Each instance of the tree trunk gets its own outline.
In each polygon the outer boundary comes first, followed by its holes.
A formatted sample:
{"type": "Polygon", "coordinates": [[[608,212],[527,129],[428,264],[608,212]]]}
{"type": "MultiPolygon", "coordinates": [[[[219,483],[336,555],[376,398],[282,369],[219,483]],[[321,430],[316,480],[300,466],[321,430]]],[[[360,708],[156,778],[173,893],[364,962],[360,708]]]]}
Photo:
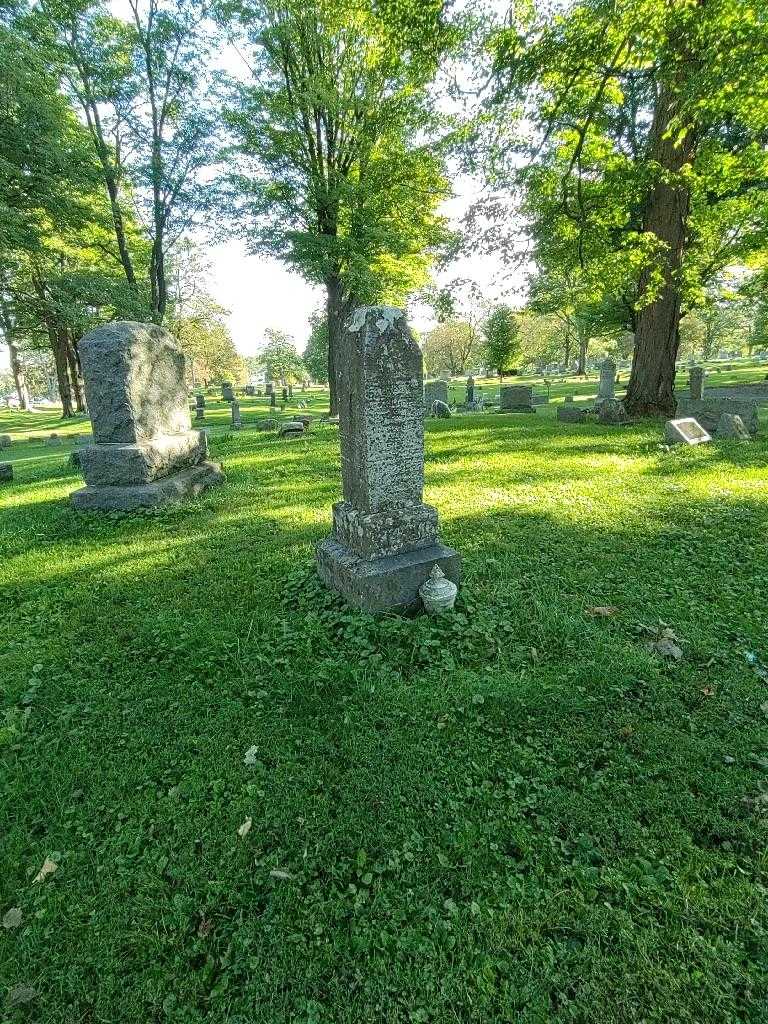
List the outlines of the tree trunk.
{"type": "Polygon", "coordinates": [[[686,241],[690,197],[688,188],[680,179],[680,171],[694,157],[695,141],[691,131],[676,144],[679,133],[669,129],[676,112],[676,97],[667,85],[662,85],[651,131],[651,158],[663,169],[660,178],[652,187],[646,205],[643,223],[644,232],[654,234],[660,243],[658,264],[645,270],[640,278],[638,293],[641,307],[638,313],[633,363],[625,404],[630,415],[674,415],[676,404],[674,393],[675,366],[679,345],[679,328],[681,312],[681,287],[680,274],[686,241]],[[652,285],[654,270],[662,274],[662,283],[653,299],[642,306],[643,297],[652,285]]]}
{"type": "Polygon", "coordinates": [[[343,295],[343,286],[339,273],[333,273],[326,278],[326,307],[328,330],[328,371],[330,411],[330,415],[334,416],[338,414],[337,352],[342,330],[346,304],[343,295]]]}
{"type": "Polygon", "coordinates": [[[4,298],[0,295],[0,324],[2,328],[5,341],[9,349],[10,365],[19,402],[20,409],[26,411],[30,410],[30,400],[23,367],[18,348],[14,339],[14,323],[11,312],[4,298]]]}
{"type": "Polygon", "coordinates": [[[52,319],[47,317],[46,320],[50,342],[54,356],[59,393],[62,405],[62,418],[70,418],[74,416],[74,411],[72,403],[72,396],[68,368],[68,344],[66,328],[58,328],[53,324],[52,319]]]}
{"type": "Polygon", "coordinates": [[[571,337],[570,328],[566,326],[564,352],[564,364],[566,372],[570,369],[571,350],[571,337]]]}
{"type": "Polygon", "coordinates": [[[582,376],[586,376],[586,364],[589,341],[588,337],[579,335],[579,347],[577,363],[577,375],[582,376]]]}
{"type": "Polygon", "coordinates": [[[84,397],[84,389],[77,346],[77,344],[71,332],[67,332],[66,341],[66,345],[67,359],[76,409],[77,413],[83,413],[87,412],[84,397]]]}

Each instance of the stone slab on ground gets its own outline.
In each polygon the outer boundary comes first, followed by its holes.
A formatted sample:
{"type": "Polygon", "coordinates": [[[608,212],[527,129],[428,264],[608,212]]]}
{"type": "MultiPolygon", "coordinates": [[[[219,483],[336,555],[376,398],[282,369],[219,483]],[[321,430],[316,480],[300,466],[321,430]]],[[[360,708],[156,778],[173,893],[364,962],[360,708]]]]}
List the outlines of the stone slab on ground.
{"type": "Polygon", "coordinates": [[[676,418],[695,418],[711,435],[716,431],[721,417],[724,413],[739,416],[750,434],[754,436],[758,430],[758,405],[753,399],[740,399],[718,397],[708,390],[703,399],[699,400],[682,397],[678,400],[676,414],[676,418]]]}
{"type": "Polygon", "coordinates": [[[170,476],[147,484],[131,486],[88,486],[73,493],[70,500],[77,510],[118,510],[127,511],[164,505],[197,496],[209,488],[223,483],[225,478],[220,466],[207,462],[201,465],[192,467],[170,476]]]}
{"type": "Polygon", "coordinates": [[[692,446],[710,442],[713,438],[695,418],[679,418],[667,421],[665,428],[665,439],[667,443],[672,445],[681,444],[692,446]]]}
{"type": "Polygon", "coordinates": [[[597,409],[598,421],[601,425],[619,426],[628,424],[630,421],[622,402],[614,398],[604,398],[597,409]]]}

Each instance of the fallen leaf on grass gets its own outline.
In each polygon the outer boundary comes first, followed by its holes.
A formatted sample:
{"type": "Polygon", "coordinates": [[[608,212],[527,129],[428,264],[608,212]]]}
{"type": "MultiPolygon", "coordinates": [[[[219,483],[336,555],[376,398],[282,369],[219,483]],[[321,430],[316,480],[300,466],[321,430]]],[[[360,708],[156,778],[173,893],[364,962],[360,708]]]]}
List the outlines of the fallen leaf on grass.
{"type": "Polygon", "coordinates": [[[213,923],[210,919],[202,918],[198,926],[197,931],[198,937],[205,938],[210,933],[213,923]]]}
{"type": "Polygon", "coordinates": [[[24,1005],[29,1003],[36,998],[38,994],[35,989],[27,985],[20,984],[11,989],[8,994],[7,1003],[8,1007],[14,1007],[24,1005]]]}
{"type": "Polygon", "coordinates": [[[714,695],[715,691],[713,687],[705,686],[701,691],[704,696],[709,697],[714,695]]]}
{"type": "Polygon", "coordinates": [[[237,830],[239,837],[244,838],[249,833],[252,827],[252,818],[248,816],[245,820],[237,830]]]}
{"type": "Polygon", "coordinates": [[[292,874],[288,872],[280,870],[275,869],[270,871],[270,877],[281,880],[289,880],[293,878],[292,874]]]}
{"type": "Polygon", "coordinates": [[[619,608],[615,606],[596,606],[587,608],[587,614],[588,614],[594,617],[609,617],[618,613],[619,608]]]}
{"type": "Polygon", "coordinates": [[[6,912],[2,919],[3,928],[10,930],[17,928],[21,925],[23,916],[21,909],[17,907],[13,907],[6,912]]]}
{"type": "Polygon", "coordinates": [[[57,871],[58,867],[57,863],[48,857],[47,856],[40,870],[33,880],[33,884],[41,882],[57,871]]]}

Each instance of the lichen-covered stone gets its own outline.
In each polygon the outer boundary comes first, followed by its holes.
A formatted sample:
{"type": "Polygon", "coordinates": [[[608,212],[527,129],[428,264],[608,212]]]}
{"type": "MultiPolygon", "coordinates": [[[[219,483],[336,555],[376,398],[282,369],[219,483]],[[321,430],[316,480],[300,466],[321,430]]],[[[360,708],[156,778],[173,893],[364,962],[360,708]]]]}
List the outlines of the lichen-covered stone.
{"type": "Polygon", "coordinates": [[[615,361],[608,356],[600,365],[600,376],[597,399],[595,405],[598,410],[604,402],[613,401],[615,396],[615,387],[617,367],[615,361]]]}
{"type": "Polygon", "coordinates": [[[160,504],[199,493],[203,488],[224,481],[220,467],[207,461],[207,436],[201,432],[190,430],[190,416],[184,377],[184,357],[171,334],[158,326],[120,322],[101,327],[81,340],[80,352],[95,443],[79,450],[78,460],[88,486],[72,495],[72,504],[79,509],[129,509],[160,504]]]}
{"type": "Polygon", "coordinates": [[[578,407],[572,404],[568,404],[557,407],[557,420],[561,422],[572,423],[582,423],[587,421],[587,414],[585,410],[578,407]]]}
{"type": "Polygon", "coordinates": [[[682,397],[678,400],[676,414],[678,418],[693,417],[712,435],[716,432],[721,416],[725,413],[740,417],[749,433],[753,436],[758,433],[758,407],[757,402],[750,400],[743,400],[712,396],[714,397],[705,397],[700,400],[682,397]]]}
{"type": "Polygon", "coordinates": [[[531,386],[517,385],[500,385],[500,412],[511,412],[534,413],[535,409],[533,405],[533,390],[531,386]]]}
{"type": "Polygon", "coordinates": [[[298,436],[303,436],[305,432],[304,423],[298,420],[293,421],[287,421],[281,424],[279,430],[279,436],[282,438],[294,438],[298,436]]]}
{"type": "Polygon", "coordinates": [[[603,425],[617,426],[629,423],[629,418],[622,402],[614,398],[610,399],[605,398],[600,404],[598,410],[598,422],[603,425]]]}
{"type": "Polygon", "coordinates": [[[751,436],[740,416],[723,412],[721,416],[714,436],[719,439],[727,439],[743,441],[751,441],[751,436]]]}
{"type": "Polygon", "coordinates": [[[99,443],[124,444],[136,443],[165,434],[181,433],[189,429],[189,411],[184,374],[184,356],[169,332],[155,325],[130,322],[115,322],[98,328],[85,336],[79,344],[88,407],[95,441],[99,443]]]}
{"type": "Polygon", "coordinates": [[[80,450],[80,466],[87,483],[92,486],[125,486],[145,484],[187,468],[201,464],[208,458],[208,443],[206,435],[198,431],[190,431],[180,435],[165,435],[142,444],[120,445],[93,445],[80,450]]]}
{"type": "Polygon", "coordinates": [[[338,360],[343,494],[345,499],[333,508],[333,532],[317,549],[317,566],[322,579],[355,607],[371,612],[409,610],[419,606],[418,590],[437,563],[449,578],[458,583],[461,562],[457,553],[441,545],[437,537],[437,513],[422,503],[424,464],[424,390],[422,384],[422,357],[401,311],[386,306],[357,309],[348,320],[342,335],[338,360]]]}

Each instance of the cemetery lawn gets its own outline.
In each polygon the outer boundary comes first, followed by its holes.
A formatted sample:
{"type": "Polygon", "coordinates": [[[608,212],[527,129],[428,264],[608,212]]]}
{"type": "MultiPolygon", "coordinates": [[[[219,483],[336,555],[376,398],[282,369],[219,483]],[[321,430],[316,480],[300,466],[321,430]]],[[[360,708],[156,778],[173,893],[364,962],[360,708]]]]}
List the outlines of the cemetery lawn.
{"type": "MultiPolygon", "coordinates": [[[[313,545],[329,531],[330,505],[339,495],[337,430],[317,423],[307,441],[287,442],[251,429],[227,434],[225,406],[209,403],[213,456],[224,463],[228,484],[189,504],[126,517],[74,513],[67,496],[82,483],[62,448],[18,440],[30,433],[85,431],[84,424],[61,426],[54,413],[0,413],[0,430],[17,438],[0,456],[15,463],[16,481],[0,489],[0,691],[0,1022],[225,1024],[542,1024],[546,1022],[765,1023],[768,1013],[768,452],[765,418],[758,442],[661,451],[659,423],[621,429],[556,424],[551,406],[532,416],[466,416],[428,423],[426,500],[439,508],[443,540],[463,553],[465,578],[457,613],[441,619],[381,619],[351,613],[323,591],[312,571],[313,545]],[[34,881],[48,857],[57,869],[34,881]],[[646,649],[659,638],[667,656],[646,649]]],[[[266,410],[244,399],[243,420],[266,410]]]]}

